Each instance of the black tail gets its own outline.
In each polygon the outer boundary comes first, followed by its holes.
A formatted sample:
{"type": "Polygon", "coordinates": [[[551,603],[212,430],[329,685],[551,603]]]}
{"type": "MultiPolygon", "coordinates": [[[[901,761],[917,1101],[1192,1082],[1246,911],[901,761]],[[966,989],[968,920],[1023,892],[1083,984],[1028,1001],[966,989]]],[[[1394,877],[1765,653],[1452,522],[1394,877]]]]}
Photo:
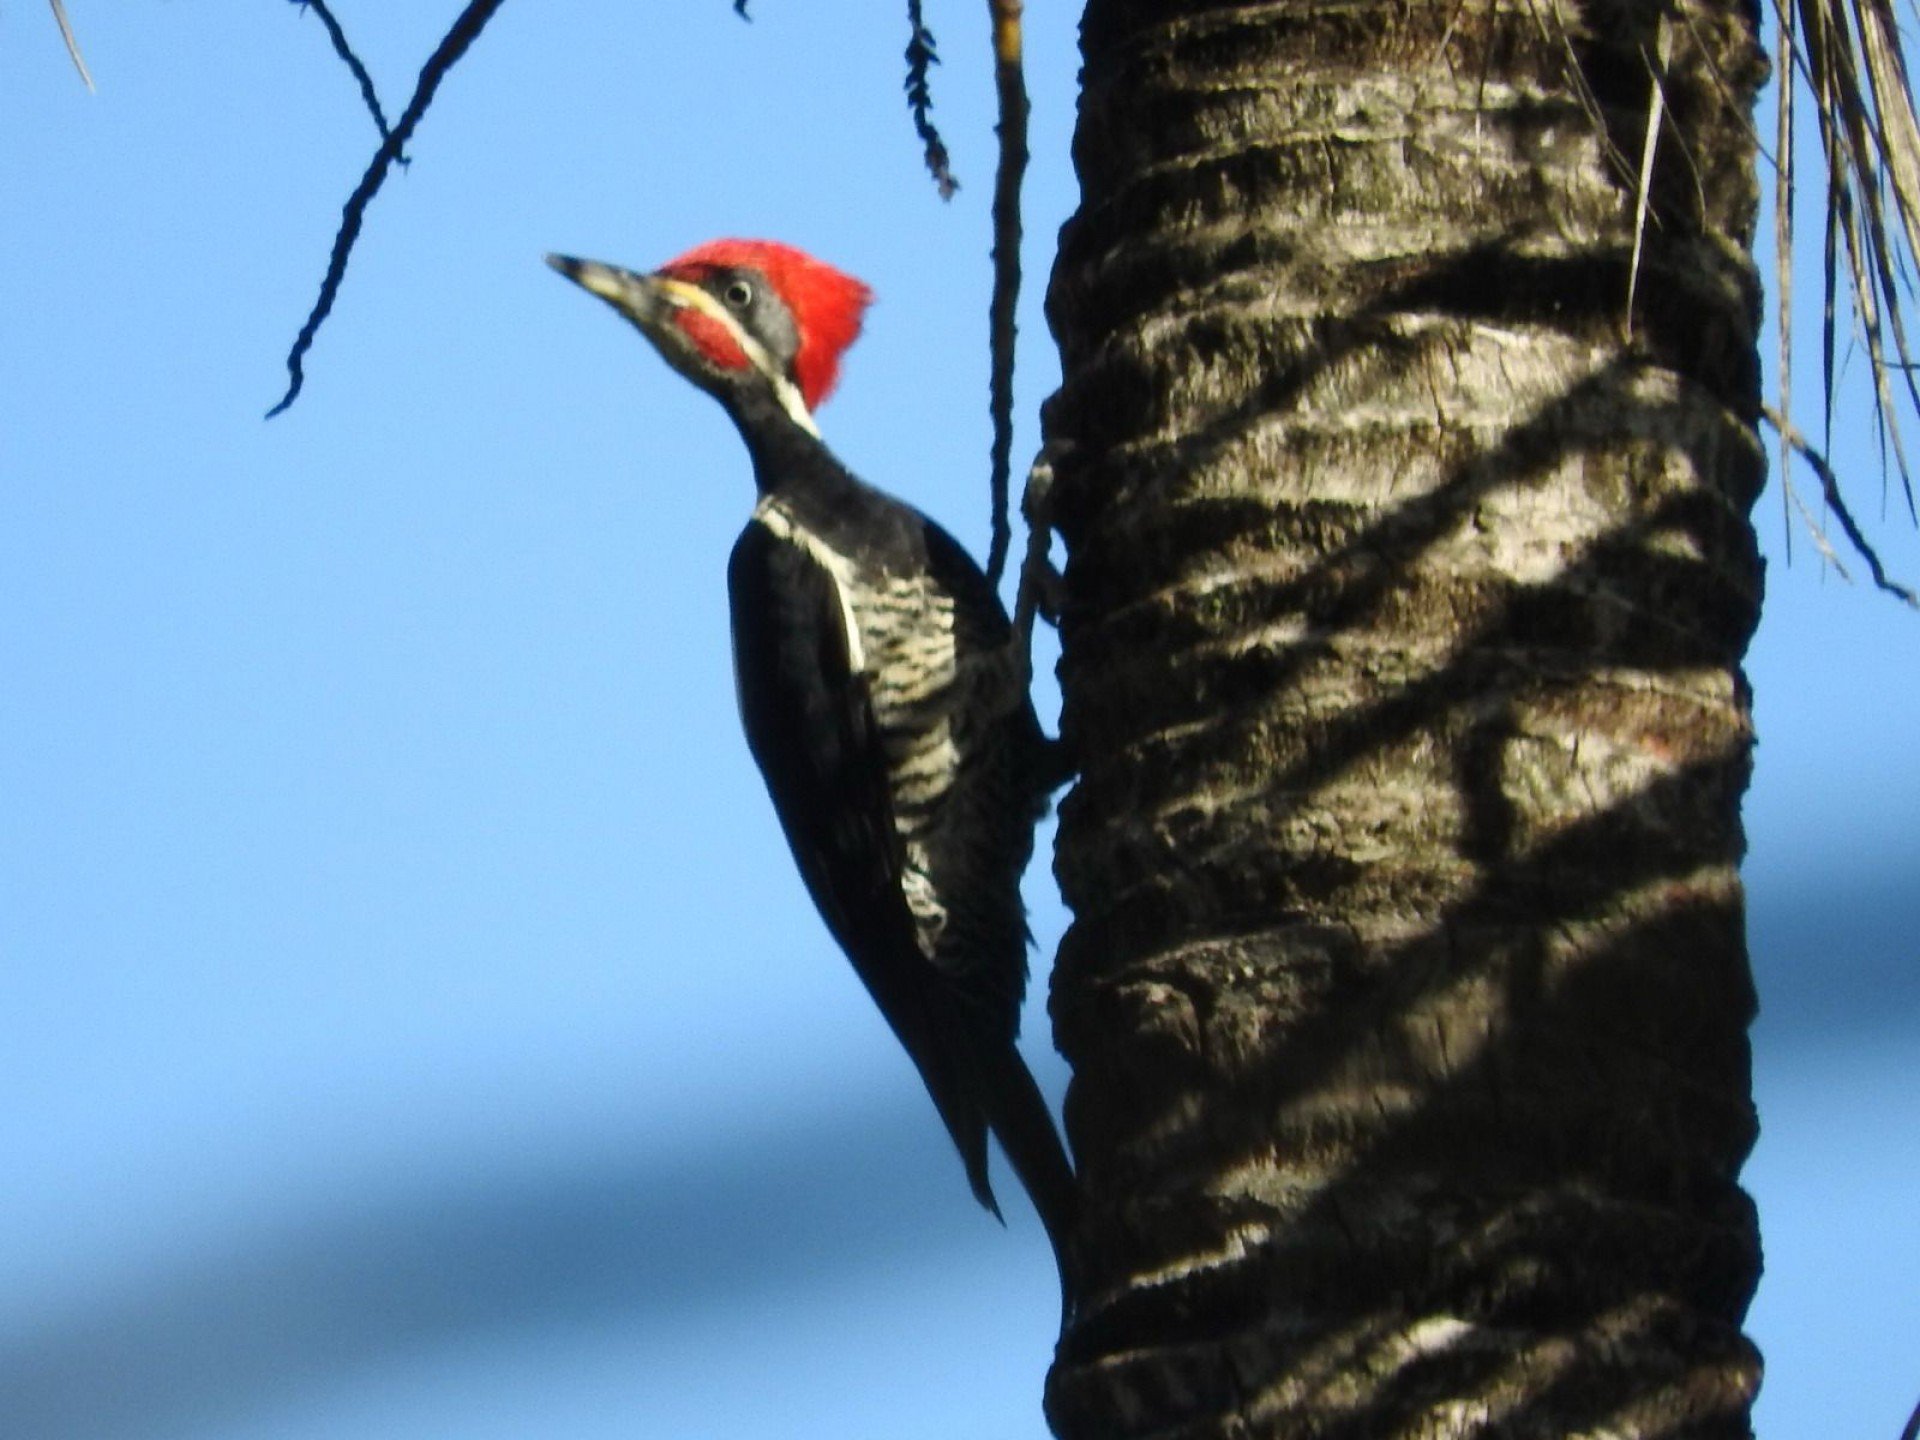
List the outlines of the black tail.
{"type": "Polygon", "coordinates": [[[1010,1042],[981,1060],[982,1095],[988,1123],[1034,1205],[1052,1244],[1061,1280],[1064,1310],[1071,1310],[1075,1290],[1072,1246],[1078,1201],[1075,1177],[1046,1104],[1027,1066],[1010,1042]]]}
{"type": "Polygon", "coordinates": [[[1074,1173],[1045,1102],[1010,1035],[971,1035],[937,1024],[921,1006],[881,1006],[913,1060],[962,1159],[971,1190],[980,1204],[997,1218],[1003,1218],[989,1179],[987,1133],[991,1129],[1032,1201],[1051,1242],[1061,1280],[1064,1312],[1071,1310],[1075,1295],[1072,1241],[1077,1207],[1077,1189],[1074,1173]]]}

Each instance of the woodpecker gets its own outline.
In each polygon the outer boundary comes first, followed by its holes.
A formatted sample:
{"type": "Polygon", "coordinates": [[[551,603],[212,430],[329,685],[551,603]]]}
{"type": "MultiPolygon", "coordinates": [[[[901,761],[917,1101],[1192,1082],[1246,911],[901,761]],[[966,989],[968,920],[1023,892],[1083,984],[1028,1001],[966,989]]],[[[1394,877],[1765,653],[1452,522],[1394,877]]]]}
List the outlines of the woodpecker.
{"type": "Polygon", "coordinates": [[[770,241],[718,240],[696,247],[649,274],[554,254],[548,264],[626,316],[674,369],[721,403],[747,445],[759,498],[731,554],[728,574],[737,695],[743,726],[801,875],[824,921],[916,1066],[959,1152],[976,1199],[999,1217],[987,1170],[987,1131],[993,1131],[1040,1213],[1067,1285],[1074,1177],[1044,1102],[1015,1045],[1029,943],[1018,886],[1048,791],[1046,752],[1007,615],[981,571],[952,536],[912,507],[858,480],[823,443],[812,414],[833,388],[843,354],[858,334],[872,292],[861,282],[789,246],[770,241]]]}

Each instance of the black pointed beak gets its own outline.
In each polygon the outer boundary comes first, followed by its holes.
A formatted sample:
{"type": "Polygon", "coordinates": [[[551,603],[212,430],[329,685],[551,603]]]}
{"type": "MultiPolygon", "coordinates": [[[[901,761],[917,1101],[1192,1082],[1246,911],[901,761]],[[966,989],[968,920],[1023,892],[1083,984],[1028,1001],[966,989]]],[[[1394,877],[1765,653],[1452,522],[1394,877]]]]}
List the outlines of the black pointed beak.
{"type": "Polygon", "coordinates": [[[548,254],[545,261],[557,272],[636,320],[653,314],[659,307],[659,287],[654,278],[619,267],[559,254],[548,254]]]}

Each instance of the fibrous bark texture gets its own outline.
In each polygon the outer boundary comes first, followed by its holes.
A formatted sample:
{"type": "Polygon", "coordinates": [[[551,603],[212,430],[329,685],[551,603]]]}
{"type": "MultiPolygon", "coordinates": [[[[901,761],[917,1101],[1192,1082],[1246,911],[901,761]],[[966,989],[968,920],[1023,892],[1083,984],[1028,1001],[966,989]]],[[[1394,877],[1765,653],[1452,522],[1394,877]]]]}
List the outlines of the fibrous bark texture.
{"type": "Polygon", "coordinates": [[[1752,1139],[1738,806],[1749,768],[1749,706],[1738,664],[1757,614],[1761,573],[1747,514],[1764,475],[1758,439],[1751,98],[1764,73],[1751,7],[1700,0],[1307,0],[1231,5],[1092,0],[1083,23],[1084,89],[1075,148],[1084,201],[1065,231],[1049,300],[1066,376],[1046,415],[1055,457],[1054,519],[1068,546],[1063,727],[1082,774],[1063,806],[1057,873],[1075,917],[1055,968],[1055,1028],[1074,1069],[1067,1116],[1085,1187],[1083,1294],[1049,1381],[1049,1417],[1062,1437],[1745,1436],[1760,1362],[1739,1327],[1759,1269],[1756,1221],[1736,1175],[1752,1139]]]}

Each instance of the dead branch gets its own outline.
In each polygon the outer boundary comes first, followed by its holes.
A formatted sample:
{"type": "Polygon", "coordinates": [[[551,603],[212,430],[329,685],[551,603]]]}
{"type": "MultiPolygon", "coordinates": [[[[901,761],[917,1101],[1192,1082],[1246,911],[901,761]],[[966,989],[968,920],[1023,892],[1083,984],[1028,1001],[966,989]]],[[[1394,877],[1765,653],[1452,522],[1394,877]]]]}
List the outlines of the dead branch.
{"type": "Polygon", "coordinates": [[[1000,144],[992,211],[994,280],[990,308],[990,410],[993,426],[990,484],[991,536],[986,572],[990,583],[998,585],[1010,545],[1009,496],[1013,427],[1013,384],[1017,333],[1016,312],[1021,279],[1020,248],[1022,237],[1021,195],[1028,158],[1028,101],[1023,72],[1022,0],[988,0],[992,18],[999,117],[996,129],[1000,144]]]}
{"type": "Polygon", "coordinates": [[[442,81],[474,41],[505,0],[470,0],[421,70],[414,94],[397,122],[386,135],[363,176],[346,203],[319,295],[288,354],[289,389],[267,413],[269,419],[285,411],[298,396],[304,384],[303,361],[318,330],[330,313],[344,279],[347,263],[364,221],[365,212],[426,111],[442,81]]]}
{"type": "MultiPolygon", "coordinates": [[[[364,102],[370,113],[383,140],[389,136],[390,128],[369,73],[349,43],[343,29],[332,12],[326,0],[292,0],[304,10],[309,10],[319,18],[337,55],[357,82],[364,102]]],[[[399,153],[395,158],[404,166],[409,158],[399,153]]]]}

